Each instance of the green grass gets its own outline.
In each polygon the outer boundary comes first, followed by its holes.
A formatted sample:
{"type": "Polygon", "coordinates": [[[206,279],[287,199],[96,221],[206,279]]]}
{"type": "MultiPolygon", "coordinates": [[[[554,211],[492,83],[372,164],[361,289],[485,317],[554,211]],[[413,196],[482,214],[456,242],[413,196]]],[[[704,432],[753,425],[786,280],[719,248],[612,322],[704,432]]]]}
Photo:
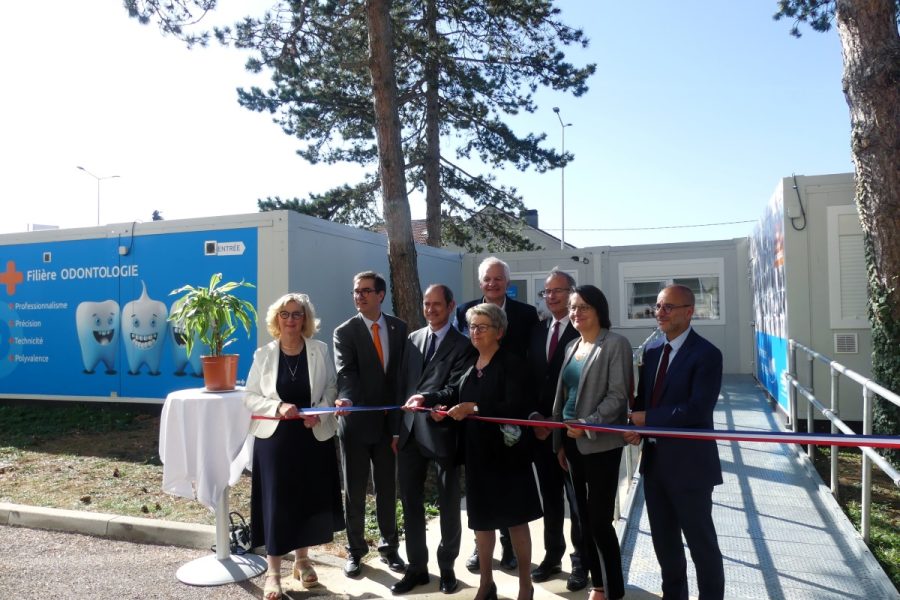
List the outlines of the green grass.
{"type": "Polygon", "coordinates": [[[104,433],[135,428],[138,413],[96,405],[87,405],[77,404],[71,406],[9,405],[0,405],[0,447],[16,447],[23,448],[35,445],[44,440],[77,433],[104,433]]]}
{"type": "MultiPolygon", "coordinates": [[[[892,520],[884,506],[873,502],[870,517],[870,535],[869,546],[872,552],[896,587],[900,590],[900,527],[896,520],[892,520]]],[[[861,527],[861,503],[855,500],[850,500],[844,507],[845,511],[858,531],[861,527]]]]}

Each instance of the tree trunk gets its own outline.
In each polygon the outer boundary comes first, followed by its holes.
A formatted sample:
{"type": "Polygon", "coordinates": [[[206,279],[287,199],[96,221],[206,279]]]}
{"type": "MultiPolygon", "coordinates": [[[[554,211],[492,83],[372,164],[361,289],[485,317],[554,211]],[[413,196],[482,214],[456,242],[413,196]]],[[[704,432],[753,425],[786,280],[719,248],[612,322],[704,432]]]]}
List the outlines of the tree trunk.
{"type": "Polygon", "coordinates": [[[442,204],[440,174],[440,135],[439,76],[440,65],[438,45],[440,41],[437,30],[437,11],[436,0],[426,0],[425,25],[427,31],[429,52],[424,67],[426,90],[425,130],[426,144],[424,171],[426,194],[426,217],[427,245],[441,247],[442,243],[441,228],[441,208],[442,204]]]}
{"type": "MultiPolygon", "coordinates": [[[[895,0],[836,0],[836,22],[841,41],[844,65],[843,86],[851,117],[851,147],[856,173],[856,201],[867,246],[867,267],[869,275],[869,313],[873,334],[873,376],[893,392],[900,392],[900,293],[900,151],[900,47],[895,0]]],[[[885,401],[877,401],[876,424],[882,433],[897,434],[899,410],[885,401]]]]}
{"type": "Polygon", "coordinates": [[[406,188],[404,161],[401,144],[401,129],[398,110],[398,95],[394,69],[392,28],[390,18],[390,0],[367,0],[365,5],[367,19],[369,50],[369,69],[371,73],[377,142],[385,224],[388,240],[388,255],[395,314],[408,323],[411,329],[419,328],[423,321],[421,306],[421,290],[417,269],[417,255],[412,234],[411,216],[406,188]]]}

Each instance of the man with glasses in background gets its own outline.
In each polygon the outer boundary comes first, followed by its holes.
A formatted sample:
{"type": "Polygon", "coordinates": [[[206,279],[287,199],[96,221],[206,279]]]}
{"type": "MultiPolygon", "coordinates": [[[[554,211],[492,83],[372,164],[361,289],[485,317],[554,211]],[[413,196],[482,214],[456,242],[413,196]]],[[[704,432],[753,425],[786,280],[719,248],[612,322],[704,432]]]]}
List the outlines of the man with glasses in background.
{"type": "MultiPolygon", "coordinates": [[[[400,410],[353,412],[339,419],[338,434],[341,442],[348,544],[348,556],[344,569],[345,576],[354,577],[360,575],[362,558],[368,551],[365,535],[365,500],[371,468],[376,498],[376,516],[381,536],[378,548],[382,560],[392,571],[403,572],[406,565],[398,553],[398,534],[396,520],[396,457],[401,417],[400,410]]],[[[400,377],[407,335],[407,324],[400,319],[383,313],[381,309],[386,293],[386,282],[380,274],[370,271],[357,274],[353,281],[352,295],[358,314],[336,327],[333,337],[338,393],[337,406],[390,406],[403,404],[404,387],[400,377]]]]}
{"type": "MultiPolygon", "coordinates": [[[[504,310],[507,318],[507,329],[500,341],[501,347],[523,358],[526,357],[530,334],[533,328],[539,321],[536,310],[532,305],[515,300],[506,295],[511,278],[508,264],[496,257],[492,256],[483,260],[478,267],[479,285],[483,295],[460,306],[456,312],[457,327],[465,335],[469,335],[468,325],[465,315],[469,308],[482,303],[492,303],[504,310]]],[[[515,570],[518,563],[509,538],[508,530],[500,529],[500,540],[502,551],[500,566],[505,570],[515,570]]],[[[470,572],[478,572],[479,565],[476,547],[475,553],[467,559],[466,566],[470,572]]]]}
{"type": "MultiPolygon", "coordinates": [[[[663,598],[667,600],[688,600],[688,588],[686,560],[682,539],[683,534],[695,565],[700,600],[721,600],[724,596],[724,573],[722,557],[712,516],[712,491],[723,481],[716,441],[649,437],[645,441],[641,463],[646,503],[653,544],[661,570],[663,598]]],[[[690,327],[696,298],[690,288],[680,285],[669,285],[659,293],[655,310],[658,325],[666,339],[664,344],[646,351],[640,373],[636,400],[631,422],[638,426],[690,429],[714,429],[713,413],[721,388],[723,359],[720,351],[690,327]]],[[[637,445],[642,437],[636,432],[623,434],[627,442],[637,445]]]]}
{"type": "MultiPolygon", "coordinates": [[[[553,449],[551,430],[544,427],[532,427],[535,442],[532,446],[534,464],[537,471],[544,512],[544,558],[531,573],[532,580],[539,583],[546,581],[562,570],[561,561],[566,549],[563,529],[565,518],[565,500],[568,500],[570,516],[570,537],[574,548],[571,555],[572,569],[566,585],[571,592],[586,588],[587,578],[581,563],[581,531],[573,488],[567,473],[563,470],[553,449]]],[[[551,418],[557,383],[568,343],[579,336],[569,319],[568,299],[577,282],[572,276],[555,266],[546,278],[543,289],[539,294],[552,316],[535,325],[531,332],[527,361],[529,372],[533,378],[530,388],[535,395],[532,419],[547,420],[551,418]]]]}

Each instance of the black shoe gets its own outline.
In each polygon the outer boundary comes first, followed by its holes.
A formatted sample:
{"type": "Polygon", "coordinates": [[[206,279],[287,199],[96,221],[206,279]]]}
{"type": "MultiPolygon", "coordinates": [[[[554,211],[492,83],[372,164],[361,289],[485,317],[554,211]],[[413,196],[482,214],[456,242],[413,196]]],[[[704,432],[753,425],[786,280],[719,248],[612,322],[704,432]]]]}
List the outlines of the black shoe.
{"type": "Polygon", "coordinates": [[[516,570],[518,565],[516,556],[511,547],[504,547],[503,550],[500,562],[501,569],[509,571],[516,570]]]}
{"type": "Polygon", "coordinates": [[[498,600],[496,583],[492,582],[489,590],[485,596],[483,600],[498,600]]]}
{"type": "Polygon", "coordinates": [[[442,593],[449,594],[455,592],[458,587],[458,582],[453,569],[440,569],[440,583],[439,588],[442,593]]]}
{"type": "Polygon", "coordinates": [[[417,586],[422,585],[427,585],[430,581],[429,573],[413,573],[407,572],[400,581],[391,586],[391,592],[396,595],[400,595],[408,593],[417,586]]]}
{"type": "Polygon", "coordinates": [[[478,573],[480,570],[479,560],[477,548],[472,552],[474,553],[466,560],[465,565],[468,571],[474,573],[478,573]]]}
{"type": "Polygon", "coordinates": [[[561,563],[549,563],[546,561],[542,561],[536,568],[531,571],[531,577],[532,581],[540,583],[546,581],[556,574],[561,573],[561,563]]]}
{"type": "Polygon", "coordinates": [[[401,573],[406,571],[406,564],[402,558],[401,558],[396,550],[389,550],[381,554],[380,560],[384,563],[387,564],[389,569],[392,571],[401,573]]]}
{"type": "Polygon", "coordinates": [[[361,571],[361,557],[351,554],[348,557],[343,569],[345,576],[353,578],[359,576],[361,571]]]}
{"type": "Polygon", "coordinates": [[[584,589],[587,585],[587,576],[584,568],[579,566],[577,567],[573,567],[571,573],[568,578],[566,588],[571,591],[576,591],[584,589]]]}

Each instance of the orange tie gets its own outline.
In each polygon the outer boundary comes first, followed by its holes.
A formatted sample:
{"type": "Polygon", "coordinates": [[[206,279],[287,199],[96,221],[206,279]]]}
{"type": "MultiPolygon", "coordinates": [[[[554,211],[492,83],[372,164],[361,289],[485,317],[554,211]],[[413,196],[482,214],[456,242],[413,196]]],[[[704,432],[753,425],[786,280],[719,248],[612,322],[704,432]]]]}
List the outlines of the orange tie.
{"type": "Polygon", "coordinates": [[[372,324],[371,328],[372,330],[374,343],[377,354],[383,369],[384,367],[384,355],[379,333],[380,328],[377,322],[372,324]]]}

